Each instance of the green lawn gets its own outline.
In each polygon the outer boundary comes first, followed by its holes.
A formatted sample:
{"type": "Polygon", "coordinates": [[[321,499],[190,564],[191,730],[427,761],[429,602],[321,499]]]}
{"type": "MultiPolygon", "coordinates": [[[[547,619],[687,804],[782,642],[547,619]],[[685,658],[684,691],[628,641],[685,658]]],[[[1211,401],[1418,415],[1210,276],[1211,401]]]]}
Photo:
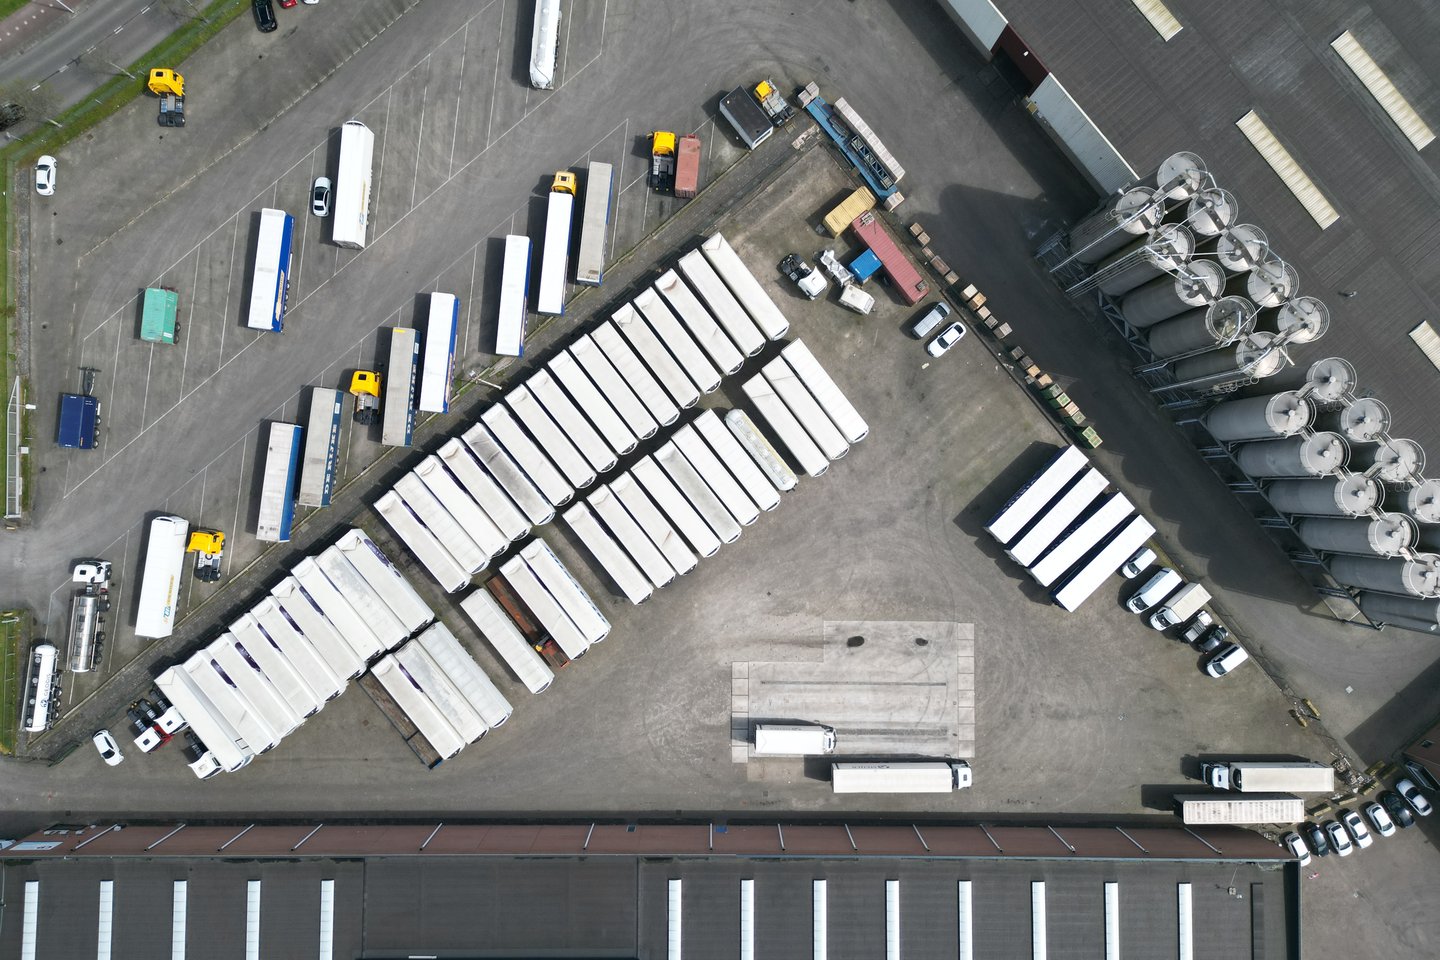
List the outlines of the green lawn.
{"type": "Polygon", "coordinates": [[[31,0],[0,0],[0,20],[27,5],[31,0]]]}
{"type": "Polygon", "coordinates": [[[0,753],[13,754],[17,738],[20,715],[20,687],[24,673],[24,644],[28,618],[22,611],[2,611],[0,615],[0,682],[0,732],[0,753]]]}

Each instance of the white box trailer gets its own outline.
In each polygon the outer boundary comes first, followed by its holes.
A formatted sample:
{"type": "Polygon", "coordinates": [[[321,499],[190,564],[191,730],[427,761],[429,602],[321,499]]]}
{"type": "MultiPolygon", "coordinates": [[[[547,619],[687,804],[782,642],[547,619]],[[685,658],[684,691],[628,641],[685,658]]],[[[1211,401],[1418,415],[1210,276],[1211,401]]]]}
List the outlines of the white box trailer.
{"type": "Polygon", "coordinates": [[[1007,555],[1022,566],[1029,567],[1080,517],[1103,492],[1109,481],[1105,476],[1091,466],[1037,518],[1026,533],[1005,550],[1007,555]]]}
{"type": "Polygon", "coordinates": [[[735,374],[743,364],[745,356],[721,329],[707,309],[683,281],[674,269],[661,274],[654,285],[687,330],[719,370],[726,374],[735,374]]]}
{"type": "Polygon", "coordinates": [[[849,451],[849,445],[839,430],[826,414],[783,357],[776,357],[762,368],[762,373],[827,459],[834,460],[844,457],[849,451]]]}
{"type": "Polygon", "coordinates": [[[526,384],[520,383],[511,387],[502,398],[513,414],[574,489],[581,489],[595,482],[597,475],[575,445],[535,397],[526,384]]]}
{"type": "Polygon", "coordinates": [[[302,446],[302,428],[297,424],[271,422],[269,426],[265,463],[263,471],[256,526],[256,539],[262,542],[289,542],[293,520],[302,446]]]}
{"type": "Polygon", "coordinates": [[[1298,797],[1279,793],[1239,795],[1232,793],[1177,795],[1174,799],[1176,810],[1186,825],[1240,825],[1263,824],[1288,825],[1297,823],[1305,819],[1304,801],[1298,797]]]}
{"type": "Polygon", "coordinates": [[[473,591],[460,601],[460,606],[492,649],[533,695],[541,693],[553,683],[554,672],[526,640],[514,623],[485,588],[473,591]]]}
{"type": "Polygon", "coordinates": [[[681,532],[691,549],[701,557],[709,557],[718,552],[721,542],[714,531],[653,458],[645,457],[632,466],[630,474],[649,496],[672,525],[681,532]]]}
{"type": "Polygon", "coordinates": [[[660,447],[654,454],[654,459],[661,466],[719,539],[725,543],[734,543],[741,534],[741,527],[698,472],[683,455],[673,440],[660,447]]]}
{"type": "Polygon", "coordinates": [[[766,478],[778,491],[787,492],[798,486],[798,479],[780,455],[746,413],[735,408],[725,414],[724,425],[755,466],[763,472],[766,478]]]}
{"type": "Polygon", "coordinates": [[[399,619],[407,631],[412,634],[435,619],[435,614],[401,572],[365,532],[357,528],[351,528],[338,539],[336,546],[382,598],[399,619]]]}
{"type": "Polygon", "coordinates": [[[703,299],[712,314],[739,350],[747,356],[753,356],[759,353],[766,343],[765,337],[698,248],[680,257],[678,265],[687,280],[703,299]]]}
{"type": "Polygon", "coordinates": [[[838,762],[831,764],[833,793],[947,793],[970,787],[972,782],[971,768],[966,761],[895,761],[891,762],[838,762]]]}
{"type": "Polygon", "coordinates": [[[524,385],[583,457],[595,475],[611,470],[618,461],[618,457],[601,435],[565,392],[548,370],[541,369],[535,371],[524,385]]]}
{"type": "Polygon", "coordinates": [[[232,635],[227,632],[209,644],[196,656],[208,659],[210,665],[253,707],[274,732],[277,742],[298,727],[304,718],[296,712],[257,666],[241,654],[232,635]]]}
{"type": "Polygon", "coordinates": [[[520,555],[536,577],[562,608],[590,645],[601,642],[611,633],[611,624],[588,594],[544,540],[537,537],[520,548],[520,555]]]}
{"type": "Polygon", "coordinates": [[[795,340],[782,348],[781,355],[849,443],[858,443],[868,435],[870,427],[802,340],[795,340]]]}
{"type": "Polygon", "coordinates": [[[639,293],[632,302],[660,341],[679,364],[690,381],[702,395],[718,390],[722,376],[693,337],[666,304],[654,286],[639,293]]]}
{"type": "Polygon", "coordinates": [[[531,244],[528,237],[519,235],[506,235],[498,311],[495,353],[502,355],[519,357],[524,355],[530,277],[530,264],[531,244]]]}
{"type": "Polygon", "coordinates": [[[818,724],[784,724],[758,723],[755,727],[754,738],[755,754],[759,756],[788,756],[797,757],[830,754],[835,750],[836,740],[834,728],[818,724]]]}
{"type": "Polygon", "coordinates": [[[467,744],[431,698],[402,668],[392,654],[386,654],[371,667],[371,673],[428,743],[442,761],[458,754],[467,744]]]}
{"type": "Polygon", "coordinates": [[[552,189],[548,195],[546,223],[543,244],[543,255],[536,310],[539,314],[563,315],[575,195],[566,191],[552,189]]]}
{"type": "Polygon", "coordinates": [[[555,517],[555,511],[538,489],[484,425],[477,423],[467,429],[462,438],[479,463],[496,482],[532,525],[546,524],[555,517]]]}
{"type": "Polygon", "coordinates": [[[465,530],[413,471],[399,478],[391,492],[400,498],[457,564],[464,573],[473,575],[485,567],[490,556],[465,530]]]}
{"type": "Polygon", "coordinates": [[[381,417],[381,441],[383,445],[408,447],[412,444],[415,419],[415,395],[420,348],[419,340],[414,328],[391,328],[391,339],[384,385],[384,399],[381,417]]]}
{"type": "Polygon", "coordinates": [[[701,411],[693,422],[693,427],[744,489],[748,498],[760,508],[767,511],[775,509],[780,503],[779,492],[712,409],[701,411]]]}
{"type": "Polygon", "coordinates": [[[238,736],[237,744],[243,749],[263,754],[278,744],[280,736],[271,724],[234,684],[224,679],[208,654],[202,651],[194,654],[180,666],[238,736]]]}
{"type": "Polygon", "coordinates": [[[431,455],[422,460],[411,474],[417,477],[488,559],[502,553],[510,539],[497,528],[492,520],[445,467],[439,456],[431,455]]]}
{"type": "Polygon", "coordinates": [[[588,163],[582,208],[581,238],[578,247],[575,280],[577,284],[599,286],[602,281],[606,257],[606,244],[610,217],[613,170],[612,164],[592,160],[588,163]]]}
{"type": "Polygon", "coordinates": [[[511,558],[500,567],[500,573],[531,612],[544,630],[553,638],[569,658],[573,659],[584,654],[589,649],[590,643],[564,610],[529,568],[523,558],[517,555],[511,558]]]}
{"type": "MultiPolygon", "coordinates": [[[[626,472],[616,477],[608,486],[608,490],[659,551],[676,575],[686,575],[697,566],[698,562],[681,535],[662,513],[630,473],[626,472]]],[[[673,577],[667,577],[657,570],[655,579],[663,579],[666,584],[673,577]]],[[[665,585],[657,582],[656,587],[665,585]]]]}
{"type": "Polygon", "coordinates": [[[1229,761],[1202,763],[1202,777],[1209,785],[1218,789],[1245,792],[1331,793],[1335,790],[1335,771],[1329,764],[1301,761],[1229,761]]]}
{"type": "Polygon", "coordinates": [[[757,411],[800,466],[809,476],[817,478],[828,470],[829,461],[775,390],[769,380],[762,374],[757,374],[742,383],[742,389],[757,411]]]}
{"type": "Polygon", "coordinates": [[[612,536],[645,574],[655,588],[663,587],[675,578],[676,573],[669,562],[646,533],[607,486],[602,486],[587,498],[586,503],[612,536]]]}
{"type": "MultiPolygon", "coordinates": [[[[503,536],[512,541],[518,540],[528,533],[531,523],[497,481],[484,468],[461,439],[452,437],[438,449],[437,455],[448,471],[482,510],[503,536]]],[[[538,492],[534,495],[539,500],[538,492]]]]}
{"type": "Polygon", "coordinates": [[[1050,586],[1061,579],[1130,518],[1134,512],[1133,504],[1118,492],[1106,499],[1089,515],[1071,526],[1028,572],[1042,586],[1050,586]]]}
{"type": "Polygon", "coordinates": [[[304,436],[303,461],[296,500],[300,505],[312,507],[328,507],[332,495],[338,462],[340,433],[343,420],[344,393],[337,389],[311,388],[311,400],[304,436]]]}
{"type": "Polygon", "coordinates": [[[667,426],[675,422],[679,414],[679,409],[639,356],[624,339],[611,321],[605,321],[592,331],[591,336],[593,340],[658,423],[667,426]]]}
{"type": "Polygon", "coordinates": [[[341,125],[339,160],[335,185],[332,224],[332,238],[337,245],[354,249],[365,248],[372,179],[374,134],[364,124],[354,119],[341,125]]]}
{"type": "Polygon", "coordinates": [[[429,296],[429,306],[424,336],[423,357],[417,407],[421,411],[443,413],[449,410],[453,379],[460,304],[458,297],[448,293],[432,292],[429,296]]]}
{"type": "Polygon", "coordinates": [[[723,504],[730,515],[742,526],[750,525],[758,519],[760,511],[729,471],[702,438],[692,422],[675,431],[671,440],[714,494],[723,504]]]}
{"type": "Polygon", "coordinates": [[[513,712],[513,707],[470,654],[443,622],[437,621],[418,636],[415,643],[420,645],[452,682],[490,728],[497,728],[505,723],[513,712]]]}
{"type": "Polygon", "coordinates": [[[461,738],[468,744],[479,740],[488,732],[489,726],[471,703],[422,646],[417,638],[397,649],[392,655],[408,677],[418,684],[461,738]]]}
{"type": "Polygon", "coordinates": [[[1040,512],[1063,491],[1088,464],[1085,454],[1076,447],[1068,446],[1057,451],[1042,469],[1030,478],[989,521],[984,528],[1003,546],[1012,543],[1040,512]]]}
{"type": "Polygon", "coordinates": [[[589,335],[581,335],[568,346],[568,351],[624,421],[628,429],[640,440],[655,435],[660,425],[589,335]]]}
{"type": "Polygon", "coordinates": [[[575,359],[568,353],[561,351],[548,362],[546,369],[568,394],[590,422],[603,437],[609,448],[621,455],[630,452],[638,443],[637,437],[575,359]]]}
{"type": "Polygon", "coordinates": [[[755,324],[770,341],[778,340],[789,331],[790,324],[773,300],[731,246],[723,235],[717,232],[706,239],[699,248],[710,264],[743,307],[755,324]]]}
{"type": "Polygon", "coordinates": [[[411,508],[394,490],[388,491],[371,505],[401,541],[417,558],[439,585],[448,592],[455,592],[465,587],[471,580],[471,574],[442,544],[437,536],[425,526],[411,508]]]}
{"type": "MultiPolygon", "coordinates": [[[[341,628],[293,573],[271,589],[271,594],[289,622],[308,640],[330,669],[342,683],[360,676],[366,669],[368,650],[372,647],[378,652],[381,648],[378,640],[371,633],[368,642],[358,636],[355,641],[365,645],[367,653],[362,654],[346,636],[341,628]]],[[[311,560],[307,558],[313,578],[324,580],[323,575],[311,560]]],[[[326,580],[325,586],[336,602],[342,604],[343,600],[326,580]]],[[[347,606],[348,615],[353,619],[356,614],[347,606]]]]}
{"type": "MultiPolygon", "coordinates": [[[[259,601],[249,612],[265,636],[293,666],[308,686],[324,702],[339,696],[344,690],[348,679],[363,672],[364,666],[326,621],[325,626],[330,633],[318,643],[309,636],[272,593],[259,601]],[[336,670],[320,647],[327,640],[344,653],[345,672],[336,670]]],[[[303,596],[295,596],[296,601],[307,606],[314,619],[323,621],[323,616],[303,596]]],[[[292,578],[287,578],[275,590],[286,589],[292,596],[300,590],[292,578]]]]}
{"type": "Polygon", "coordinates": [[[700,392],[681,366],[642,317],[633,304],[625,304],[611,315],[611,321],[660,384],[674,404],[681,408],[690,408],[698,403],[700,392]]]}
{"type": "Polygon", "coordinates": [[[165,669],[155,680],[155,687],[182,715],[195,735],[213,755],[227,773],[244,768],[258,752],[247,744],[241,745],[242,738],[230,725],[224,714],[215,707],[180,666],[176,665],[165,669]]]}
{"type": "Polygon", "coordinates": [[[300,671],[261,628],[257,620],[248,611],[230,624],[230,632],[242,656],[265,676],[271,685],[302,721],[317,712],[327,699],[314,689],[300,671]]]}
{"type": "Polygon", "coordinates": [[[558,507],[570,501],[575,492],[546,456],[524,432],[503,404],[494,404],[481,414],[481,420],[494,438],[505,450],[533,484],[551,504],[558,507]]]}
{"type": "MultiPolygon", "coordinates": [[[[411,633],[377,591],[354,567],[337,546],[332,545],[313,558],[326,578],[370,628],[385,650],[393,649],[405,640],[411,633]]],[[[299,576],[298,564],[294,572],[299,576]]]]}
{"type": "Polygon", "coordinates": [[[563,514],[563,518],[613,581],[633,604],[642,603],[652,595],[653,589],[649,580],[608,533],[602,527],[588,507],[582,503],[574,506],[563,514]]]}
{"type": "Polygon", "coordinates": [[[1144,517],[1135,516],[1089,561],[1082,564],[1064,579],[1051,594],[1053,602],[1072,613],[1102,584],[1155,533],[1155,528],[1144,517]]]}
{"type": "Polygon", "coordinates": [[[151,520],[146,548],[144,569],[138,596],[135,631],[137,637],[160,639],[171,636],[178,611],[182,571],[189,530],[188,522],[177,516],[161,516],[151,520]]]}

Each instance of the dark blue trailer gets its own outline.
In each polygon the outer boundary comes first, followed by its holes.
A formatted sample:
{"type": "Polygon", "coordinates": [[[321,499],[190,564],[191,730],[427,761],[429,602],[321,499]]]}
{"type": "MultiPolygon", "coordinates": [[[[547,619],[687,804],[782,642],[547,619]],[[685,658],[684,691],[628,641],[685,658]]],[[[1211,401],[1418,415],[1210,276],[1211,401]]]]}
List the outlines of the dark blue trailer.
{"type": "Polygon", "coordinates": [[[76,394],[61,394],[59,422],[57,432],[57,442],[61,447],[85,449],[95,448],[99,405],[98,399],[92,396],[76,394]]]}

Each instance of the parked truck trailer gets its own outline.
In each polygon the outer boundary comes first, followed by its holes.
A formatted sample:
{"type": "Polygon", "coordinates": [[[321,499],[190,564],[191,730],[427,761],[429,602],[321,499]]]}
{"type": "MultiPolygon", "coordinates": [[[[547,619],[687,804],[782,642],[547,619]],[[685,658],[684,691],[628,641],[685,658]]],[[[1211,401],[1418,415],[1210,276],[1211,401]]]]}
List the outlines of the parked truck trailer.
{"type": "Polygon", "coordinates": [[[1256,794],[1243,797],[1225,793],[1174,796],[1176,810],[1186,825],[1294,824],[1305,818],[1304,801],[1299,797],[1278,793],[1256,794]]]}
{"type": "Polygon", "coordinates": [[[1202,763],[1202,777],[1209,785],[1218,789],[1245,792],[1328,793],[1335,790],[1334,769],[1328,764],[1305,761],[1225,761],[1202,763]]]}

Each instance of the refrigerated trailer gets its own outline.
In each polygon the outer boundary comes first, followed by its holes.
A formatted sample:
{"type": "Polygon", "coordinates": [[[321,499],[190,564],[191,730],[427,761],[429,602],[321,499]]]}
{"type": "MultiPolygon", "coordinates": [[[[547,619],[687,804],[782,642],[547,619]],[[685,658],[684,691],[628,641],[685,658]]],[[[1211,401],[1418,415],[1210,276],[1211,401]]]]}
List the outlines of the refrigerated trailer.
{"type": "Polygon", "coordinates": [[[610,633],[611,625],[589,595],[554,553],[545,541],[537,537],[521,547],[519,554],[531,571],[556,601],[590,644],[602,642],[610,633]]]}
{"type": "Polygon", "coordinates": [[[430,697],[414,679],[405,672],[393,655],[385,655],[372,666],[371,673],[430,746],[440,761],[453,757],[463,749],[466,743],[430,697]]]}
{"type": "Polygon", "coordinates": [[[557,316],[563,315],[574,204],[574,179],[572,174],[557,174],[547,199],[547,211],[542,260],[536,307],[538,313],[557,316]]]}
{"type": "Polygon", "coordinates": [[[613,169],[610,163],[589,161],[585,182],[581,232],[576,263],[575,280],[577,284],[598,286],[602,282],[605,264],[611,204],[613,169]]]}
{"type": "Polygon", "coordinates": [[[266,752],[278,744],[280,737],[273,725],[233,682],[224,678],[207,653],[201,650],[179,666],[237,734],[237,745],[257,753],[266,752]]]}
{"type": "Polygon", "coordinates": [[[1071,526],[1028,572],[1042,586],[1050,587],[1060,580],[1089,554],[1108,540],[1134,513],[1133,503],[1117,492],[1104,500],[1097,509],[1071,526]]]}
{"type": "Polygon", "coordinates": [[[563,475],[572,488],[581,489],[595,482],[597,474],[563,429],[559,426],[524,383],[513,385],[504,395],[504,402],[514,416],[563,475]]]}
{"type": "Polygon", "coordinates": [[[448,413],[452,386],[460,304],[456,295],[434,292],[429,295],[429,306],[425,331],[422,369],[417,407],[420,411],[448,413]]]}
{"type": "Polygon", "coordinates": [[[529,68],[530,81],[533,87],[541,89],[554,89],[558,53],[558,36],[561,17],[560,0],[536,0],[532,31],[532,47],[529,68]]]}
{"type": "Polygon", "coordinates": [[[256,539],[262,542],[289,542],[294,517],[295,497],[302,446],[302,429],[298,424],[270,423],[269,434],[257,519],[256,539]]]}
{"type": "Polygon", "coordinates": [[[287,303],[292,254],[293,218],[283,210],[266,208],[260,211],[254,266],[251,275],[251,287],[246,318],[248,328],[278,332],[282,330],[287,303]]]}
{"type": "Polygon", "coordinates": [[[1055,452],[1051,459],[985,524],[985,528],[1003,547],[1012,543],[1042,510],[1061,493],[1088,464],[1087,457],[1076,447],[1068,446],[1055,452]]]}
{"type": "Polygon", "coordinates": [[[659,277],[654,285],[689,333],[719,370],[726,374],[735,374],[743,364],[745,356],[721,329],[707,309],[674,270],[668,270],[659,277]]]}
{"type": "Polygon", "coordinates": [[[302,720],[316,713],[328,699],[312,687],[297,665],[290,660],[262,629],[258,621],[249,613],[245,613],[230,624],[229,633],[243,658],[264,676],[292,711],[302,720]]]}
{"type": "MultiPolygon", "coordinates": [[[[596,476],[613,468],[619,458],[600,434],[565,392],[548,370],[540,369],[534,372],[524,385],[584,458],[596,476]]],[[[605,409],[614,417],[613,410],[605,404],[605,409]]]]}
{"type": "MultiPolygon", "coordinates": [[[[370,629],[385,650],[394,649],[411,634],[380,595],[350,563],[337,547],[332,545],[314,557],[320,571],[370,629]]],[[[296,573],[301,568],[297,564],[296,573]]]]}
{"type": "Polygon", "coordinates": [[[780,504],[780,496],[778,490],[712,409],[701,410],[692,423],[692,427],[703,439],[709,448],[741,486],[749,500],[762,510],[771,511],[780,504]]]}
{"type": "MultiPolygon", "coordinates": [[[[608,486],[608,490],[658,550],[675,575],[688,574],[699,562],[679,532],[665,517],[644,489],[640,487],[631,474],[627,472],[616,477],[608,486]]],[[[652,580],[657,588],[674,579],[657,570],[652,580]]]]}
{"type": "Polygon", "coordinates": [[[572,355],[561,350],[548,363],[545,368],[564,389],[604,439],[607,445],[618,454],[625,454],[634,449],[638,441],[633,432],[572,355]]]}
{"type": "Polygon", "coordinates": [[[350,120],[341,125],[339,159],[335,184],[332,222],[333,240],[337,245],[353,249],[363,249],[366,244],[373,166],[374,133],[358,120],[350,120]]]}
{"type": "Polygon", "coordinates": [[[612,321],[605,321],[591,332],[592,340],[660,426],[669,425],[678,419],[679,409],[630,345],[622,338],[612,321]]]}
{"type": "Polygon", "coordinates": [[[506,492],[475,458],[461,439],[452,437],[438,449],[437,455],[448,471],[459,483],[504,537],[512,541],[520,539],[529,531],[531,524],[506,492]]]}
{"type": "Polygon", "coordinates": [[[603,352],[589,335],[581,335],[570,344],[568,351],[625,423],[629,431],[639,439],[646,439],[654,435],[659,429],[659,424],[603,352]]]}
{"type": "Polygon", "coordinates": [[[1108,483],[1104,475],[1090,466],[1072,485],[1038,516],[1027,532],[1004,551],[1011,559],[1025,567],[1031,566],[1103,492],[1108,483]]]}
{"type": "Polygon", "coordinates": [[[471,426],[462,436],[463,441],[473,453],[476,459],[523,513],[532,526],[549,522],[555,515],[554,509],[495,438],[483,424],[478,423],[471,426]]]}
{"type": "Polygon", "coordinates": [[[1135,516],[1093,558],[1076,569],[1051,593],[1054,603],[1073,613],[1103,583],[1155,533],[1154,527],[1143,517],[1135,516]]]}
{"type": "MultiPolygon", "coordinates": [[[[276,597],[272,595],[263,598],[245,615],[251,617],[265,638],[292,666],[296,672],[322,703],[341,695],[349,678],[363,672],[363,664],[331,629],[329,636],[312,639],[281,605],[276,597]],[[331,648],[344,651],[344,665],[338,671],[324,655],[330,650],[321,650],[327,643],[340,645],[331,648]]],[[[298,586],[288,577],[282,584],[288,583],[291,589],[298,591],[298,586]]],[[[244,632],[231,626],[238,637],[244,632]]],[[[322,617],[311,607],[317,619],[322,617]]],[[[300,602],[308,605],[308,601],[299,598],[300,602]]]]}
{"type": "Polygon", "coordinates": [[[645,457],[633,465],[630,473],[668,519],[681,533],[691,548],[702,557],[709,557],[718,552],[721,542],[712,528],[652,457],[645,457]]]}
{"type": "Polygon", "coordinates": [[[511,558],[500,567],[500,573],[547,633],[555,640],[568,657],[574,659],[587,651],[590,644],[583,633],[530,569],[522,557],[517,555],[511,558]]]}
{"type": "Polygon", "coordinates": [[[498,314],[495,352],[500,355],[523,357],[526,328],[531,248],[530,240],[527,236],[507,235],[505,240],[498,314]]]}
{"type": "Polygon", "coordinates": [[[393,611],[408,633],[412,634],[435,619],[434,613],[400,571],[365,532],[357,528],[351,528],[338,539],[335,546],[385,602],[388,608],[393,611]]]}
{"type": "Polygon", "coordinates": [[[642,570],[655,588],[663,587],[675,578],[676,572],[645,531],[630,514],[624,505],[607,486],[602,486],[586,499],[586,503],[608,531],[630,557],[642,570]]]}
{"type": "Polygon", "coordinates": [[[706,239],[699,248],[707,260],[767,339],[778,340],[789,331],[790,325],[779,308],[722,234],[717,232],[706,239]]]}
{"type": "MultiPolygon", "coordinates": [[[[303,593],[323,615],[339,637],[363,665],[389,647],[376,632],[380,625],[372,627],[329,579],[319,565],[316,557],[305,557],[291,569],[291,574],[303,593]]],[[[277,591],[276,595],[292,610],[299,605],[292,605],[277,591]]],[[[305,621],[297,613],[297,624],[305,621]]]]}
{"type": "MultiPolygon", "coordinates": [[[[428,488],[413,473],[402,476],[389,494],[398,497],[408,513],[420,522],[430,537],[412,537],[400,532],[405,526],[395,524],[395,518],[388,508],[389,500],[384,507],[378,500],[375,507],[418,557],[421,543],[428,544],[432,538],[443,553],[453,561],[463,577],[460,587],[469,581],[469,577],[484,567],[489,557],[449,513],[428,488]]],[[[437,576],[438,580],[452,592],[459,588],[448,585],[437,576]]],[[[427,558],[421,557],[428,569],[427,558]]]]}
{"type": "Polygon", "coordinates": [[[437,621],[418,636],[409,646],[420,645],[477,712],[486,725],[493,729],[503,725],[513,713],[513,707],[470,654],[443,622],[437,621]]]}
{"type": "Polygon", "coordinates": [[[654,286],[640,292],[632,302],[659,340],[680,365],[689,380],[702,395],[718,390],[722,376],[696,341],[666,304],[654,286]]]}
{"type": "Polygon", "coordinates": [[[757,411],[800,466],[809,476],[818,478],[828,470],[829,463],[825,455],[815,443],[763,374],[757,374],[742,383],[742,389],[757,411]]]}
{"type": "Polygon", "coordinates": [[[632,603],[639,604],[648,599],[653,592],[651,583],[608,533],[603,530],[586,504],[577,504],[562,514],[565,521],[610,577],[632,603]]]}
{"type": "Polygon", "coordinates": [[[441,459],[433,455],[426,458],[412,472],[435,497],[449,514],[475,543],[488,560],[502,552],[509,542],[509,538],[499,530],[483,509],[479,506],[445,468],[441,459]]]}
{"type": "Polygon", "coordinates": [[[506,407],[497,403],[485,410],[480,419],[493,437],[506,451],[527,477],[553,506],[564,505],[574,497],[574,490],[548,458],[525,433],[506,407]]]}
{"type": "Polygon", "coordinates": [[[550,687],[555,674],[530,644],[490,593],[484,589],[477,589],[460,601],[460,606],[495,652],[532,694],[538,694],[550,687]]]}
{"type": "MultiPolygon", "coordinates": [[[[339,689],[343,690],[345,683],[364,673],[366,660],[346,638],[294,576],[288,576],[272,589],[270,595],[277,607],[274,615],[266,608],[264,600],[251,609],[271,636],[285,648],[291,639],[273,618],[278,615],[306,641],[336,679],[339,689]]],[[[297,663],[304,652],[286,652],[297,663]]]]}
{"type": "Polygon", "coordinates": [[[695,406],[701,396],[698,389],[648,324],[642,319],[634,304],[625,304],[611,315],[611,321],[677,406],[683,408],[695,406]]]}
{"type": "Polygon", "coordinates": [[[188,522],[177,516],[160,516],[150,522],[143,574],[138,595],[135,631],[137,637],[162,639],[171,635],[178,610],[182,571],[189,530],[188,522]]]}
{"type": "Polygon", "coordinates": [[[820,364],[803,340],[795,340],[781,349],[781,355],[849,443],[854,444],[864,439],[869,433],[868,425],[835,382],[820,364]]]}
{"type": "Polygon", "coordinates": [[[1186,825],[1238,825],[1261,824],[1292,825],[1305,819],[1304,802],[1301,798],[1280,793],[1241,795],[1230,793],[1213,794],[1177,795],[1174,799],[1176,810],[1186,825]]]}
{"type": "Polygon", "coordinates": [[[271,728],[277,743],[299,726],[303,718],[255,664],[242,655],[232,634],[225,633],[202,649],[196,656],[208,659],[210,666],[248,702],[271,728]]]}
{"type": "Polygon", "coordinates": [[[412,443],[415,414],[413,402],[419,354],[419,343],[415,329],[397,327],[391,329],[391,339],[385,383],[385,394],[382,415],[382,444],[392,446],[408,446],[412,443]]]}
{"type": "Polygon", "coordinates": [[[223,714],[194,683],[188,673],[179,664],[165,669],[155,680],[155,687],[182,715],[195,735],[214,756],[226,772],[234,772],[249,763],[258,752],[247,744],[242,745],[242,739],[223,714]]]}
{"type": "Polygon", "coordinates": [[[697,291],[713,315],[739,350],[747,356],[754,356],[765,346],[766,338],[700,251],[696,248],[680,258],[678,265],[691,287],[697,291]]]}
{"type": "Polygon", "coordinates": [[[723,543],[733,543],[741,536],[741,527],[692,464],[685,458],[673,440],[658,448],[653,459],[662,467],[679,490],[683,493],[711,530],[723,543]]]}
{"type": "Polygon", "coordinates": [[[783,357],[776,357],[762,368],[762,374],[828,460],[834,460],[844,457],[849,451],[848,443],[783,357]]]}
{"type": "Polygon", "coordinates": [[[700,436],[693,422],[675,430],[672,441],[737,523],[743,526],[752,524],[758,519],[760,511],[722,462],[700,436]]]}
{"type": "Polygon", "coordinates": [[[1335,791],[1334,768],[1329,764],[1306,761],[1230,761],[1201,763],[1201,778],[1217,789],[1245,792],[1328,793],[1335,791]]]}
{"type": "Polygon", "coordinates": [[[310,406],[304,437],[303,462],[298,490],[297,501],[300,505],[314,507],[328,506],[333,492],[338,460],[338,452],[344,405],[344,393],[338,389],[312,388],[310,406]]]}
{"type": "Polygon", "coordinates": [[[393,656],[408,678],[418,685],[465,743],[473,743],[485,735],[489,728],[476,709],[422,646],[417,641],[410,641],[395,651],[393,656]]]}
{"type": "Polygon", "coordinates": [[[894,761],[890,762],[836,762],[831,765],[833,793],[947,793],[970,787],[972,782],[972,770],[966,761],[894,761]]]}

